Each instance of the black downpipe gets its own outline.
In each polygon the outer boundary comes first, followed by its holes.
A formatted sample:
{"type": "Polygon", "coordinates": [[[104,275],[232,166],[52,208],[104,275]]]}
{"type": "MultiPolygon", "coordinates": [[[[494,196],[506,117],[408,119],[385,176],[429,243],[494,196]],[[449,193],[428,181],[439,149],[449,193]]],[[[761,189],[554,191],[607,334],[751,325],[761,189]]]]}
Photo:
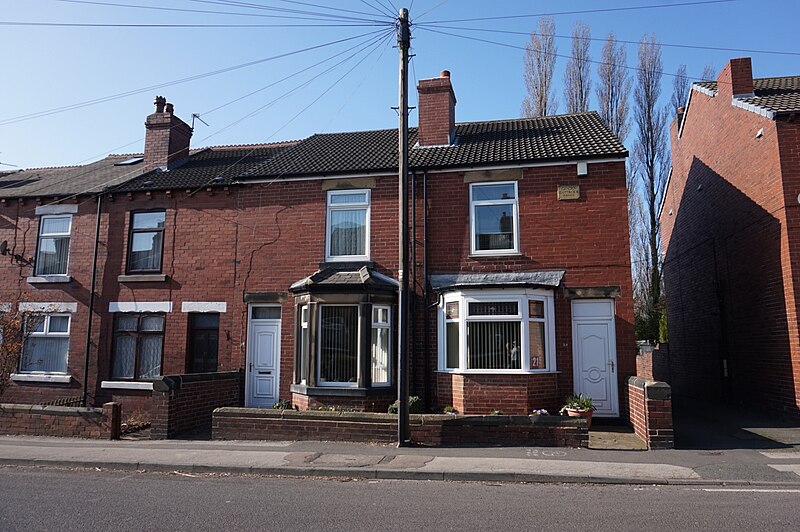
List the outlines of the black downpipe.
{"type": "Polygon", "coordinates": [[[83,386],[82,399],[81,403],[83,407],[87,407],[88,393],[89,367],[91,351],[92,331],[94,301],[96,286],[97,268],[99,245],[100,224],[102,204],[102,193],[97,198],[97,208],[95,234],[92,269],[92,276],[88,308],[88,319],[84,367],[83,386]]]}
{"type": "Polygon", "coordinates": [[[411,175],[411,236],[410,240],[411,246],[410,276],[412,289],[409,293],[410,323],[409,348],[410,359],[409,368],[409,376],[411,387],[411,395],[418,396],[418,388],[415,376],[416,348],[416,325],[417,321],[416,317],[417,291],[418,283],[417,278],[416,247],[417,243],[416,228],[416,173],[414,170],[411,175]]]}
{"type": "Polygon", "coordinates": [[[428,212],[427,183],[427,170],[423,171],[423,303],[424,311],[422,315],[424,330],[424,354],[423,358],[425,371],[426,386],[424,403],[426,411],[430,411],[431,405],[431,395],[434,389],[434,380],[433,378],[435,369],[431,368],[429,357],[429,317],[428,300],[429,296],[428,287],[428,251],[427,216],[428,212]]]}

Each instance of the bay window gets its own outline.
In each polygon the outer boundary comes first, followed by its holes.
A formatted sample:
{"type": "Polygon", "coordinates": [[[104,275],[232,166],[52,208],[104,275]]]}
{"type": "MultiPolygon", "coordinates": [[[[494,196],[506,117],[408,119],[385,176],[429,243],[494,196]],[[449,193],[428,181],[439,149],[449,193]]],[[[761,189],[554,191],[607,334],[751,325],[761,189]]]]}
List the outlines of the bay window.
{"type": "Polygon", "coordinates": [[[358,305],[320,305],[319,375],[319,384],[324,385],[334,385],[347,386],[356,384],[358,375],[358,305]]]}
{"type": "Polygon", "coordinates": [[[373,306],[372,316],[371,339],[371,377],[373,386],[387,386],[391,384],[390,375],[390,346],[391,342],[390,311],[389,307],[383,306],[373,306]]]}
{"type": "Polygon", "coordinates": [[[471,254],[493,255],[508,253],[515,253],[519,251],[518,206],[517,182],[494,182],[470,185],[471,254]]]}
{"type": "Polygon", "coordinates": [[[552,293],[544,290],[513,290],[493,291],[471,290],[446,294],[439,309],[440,337],[439,370],[444,371],[473,372],[508,372],[555,371],[553,303],[552,293]]]}

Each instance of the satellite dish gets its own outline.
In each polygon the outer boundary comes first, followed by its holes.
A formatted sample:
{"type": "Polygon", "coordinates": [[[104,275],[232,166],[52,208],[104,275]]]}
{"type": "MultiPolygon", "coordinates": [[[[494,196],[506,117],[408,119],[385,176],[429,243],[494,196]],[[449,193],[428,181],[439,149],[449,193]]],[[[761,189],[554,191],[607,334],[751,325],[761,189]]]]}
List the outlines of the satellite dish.
{"type": "Polygon", "coordinates": [[[7,240],[3,240],[0,244],[0,255],[4,255],[7,254],[8,250],[8,244],[7,240]]]}

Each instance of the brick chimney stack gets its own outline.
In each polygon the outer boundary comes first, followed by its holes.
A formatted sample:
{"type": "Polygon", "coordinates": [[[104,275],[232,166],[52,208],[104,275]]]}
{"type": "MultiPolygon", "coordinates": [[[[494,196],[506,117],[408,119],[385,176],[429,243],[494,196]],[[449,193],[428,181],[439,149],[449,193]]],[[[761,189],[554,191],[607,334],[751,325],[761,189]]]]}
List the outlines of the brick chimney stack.
{"type": "Polygon", "coordinates": [[[451,84],[449,71],[443,70],[439,77],[419,80],[418,88],[418,111],[419,115],[418,142],[419,146],[440,146],[453,144],[455,140],[455,112],[456,98],[451,84]]]}
{"type": "Polygon", "coordinates": [[[167,102],[163,96],[157,96],[154,101],[155,107],[155,112],[147,117],[145,124],[146,130],[144,157],[145,170],[151,170],[157,168],[168,170],[181,165],[188,159],[190,141],[192,134],[192,128],[174,114],[174,105],[167,102]]]}
{"type": "Polygon", "coordinates": [[[754,95],[751,58],[748,57],[731,59],[718,76],[718,81],[717,89],[719,94],[731,97],[746,97],[754,95]]]}

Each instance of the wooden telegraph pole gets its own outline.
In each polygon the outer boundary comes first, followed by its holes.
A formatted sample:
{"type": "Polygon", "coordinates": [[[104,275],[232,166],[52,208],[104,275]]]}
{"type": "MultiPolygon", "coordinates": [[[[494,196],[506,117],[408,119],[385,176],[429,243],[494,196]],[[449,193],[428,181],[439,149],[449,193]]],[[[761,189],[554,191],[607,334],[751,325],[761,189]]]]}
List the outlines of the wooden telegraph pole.
{"type": "Polygon", "coordinates": [[[402,8],[399,13],[397,28],[397,42],[400,54],[399,75],[399,176],[399,263],[398,334],[397,350],[398,354],[398,447],[407,446],[410,442],[409,415],[409,365],[408,328],[409,274],[408,189],[408,68],[410,41],[410,29],[408,9],[402,8]]]}

